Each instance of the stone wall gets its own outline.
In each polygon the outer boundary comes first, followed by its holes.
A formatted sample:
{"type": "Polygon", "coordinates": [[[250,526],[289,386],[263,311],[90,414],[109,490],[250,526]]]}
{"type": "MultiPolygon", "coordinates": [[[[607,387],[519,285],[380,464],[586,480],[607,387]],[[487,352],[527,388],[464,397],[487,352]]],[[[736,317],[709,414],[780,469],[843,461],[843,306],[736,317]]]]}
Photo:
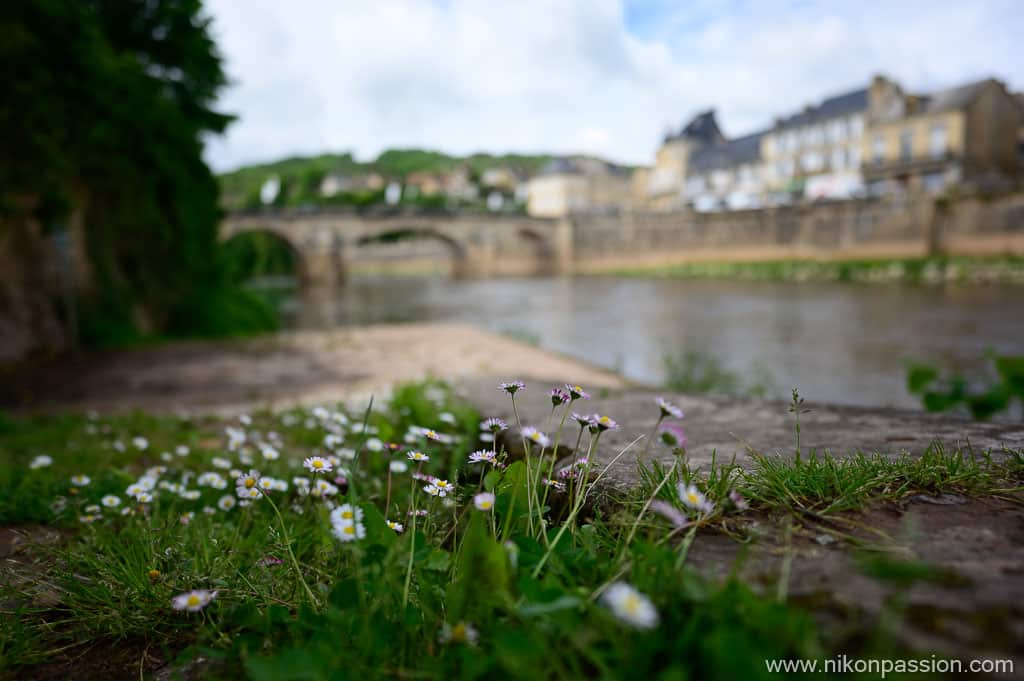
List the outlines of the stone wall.
{"type": "Polygon", "coordinates": [[[0,223],[0,321],[0,365],[18,361],[32,355],[56,353],[65,349],[69,341],[60,311],[61,288],[55,248],[51,240],[44,235],[38,222],[29,218],[5,217],[0,223]]]}
{"type": "Polygon", "coordinates": [[[578,215],[573,217],[573,241],[574,270],[586,272],[623,267],[706,261],[744,261],[800,259],[904,258],[940,254],[994,255],[1007,253],[1024,254],[1024,195],[1018,194],[995,199],[967,198],[937,201],[931,199],[842,201],[754,210],[707,213],[684,211],[655,213],[623,212],[616,215],[578,215]]]}

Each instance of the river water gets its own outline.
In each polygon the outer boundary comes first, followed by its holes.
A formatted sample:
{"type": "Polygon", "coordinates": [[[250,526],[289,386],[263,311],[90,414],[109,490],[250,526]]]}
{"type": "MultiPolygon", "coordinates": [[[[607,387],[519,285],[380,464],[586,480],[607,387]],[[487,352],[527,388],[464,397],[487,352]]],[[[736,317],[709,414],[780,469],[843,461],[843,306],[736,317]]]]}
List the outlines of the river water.
{"type": "Polygon", "coordinates": [[[999,285],[929,285],[767,282],[577,277],[456,281],[444,278],[353,278],[332,299],[289,298],[284,305],[286,324],[293,328],[327,328],[340,325],[417,321],[460,321],[517,337],[619,372],[642,383],[661,385],[666,375],[664,358],[695,352],[701,365],[715,360],[744,387],[761,386],[772,396],[787,397],[790,389],[796,387],[809,401],[867,405],[919,406],[905,386],[907,361],[922,360],[958,370],[983,371],[986,351],[1024,355],[1024,288],[999,285]]]}

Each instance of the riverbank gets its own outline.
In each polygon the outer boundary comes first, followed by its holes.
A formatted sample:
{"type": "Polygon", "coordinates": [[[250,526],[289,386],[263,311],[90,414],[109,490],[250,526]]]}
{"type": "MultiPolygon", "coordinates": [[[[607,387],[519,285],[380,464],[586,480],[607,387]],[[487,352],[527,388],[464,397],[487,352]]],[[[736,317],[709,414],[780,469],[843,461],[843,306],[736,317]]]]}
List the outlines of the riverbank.
{"type": "Polygon", "coordinates": [[[768,281],[889,283],[939,284],[944,283],[1003,283],[1024,284],[1024,256],[999,256],[995,257],[938,257],[842,260],[786,260],[721,262],[693,262],[617,268],[611,268],[594,274],[609,276],[692,279],[723,279],[768,281]]]}
{"type": "Polygon", "coordinates": [[[323,331],[299,331],[235,341],[173,343],[118,351],[92,353],[58,361],[9,369],[0,379],[0,408],[18,411],[59,410],[122,412],[138,409],[157,412],[196,411],[228,412],[263,407],[279,408],[301,404],[359,400],[387,394],[397,384],[439,376],[455,382],[486,376],[513,375],[556,384],[575,379],[597,389],[627,387],[629,382],[613,373],[571,358],[465,324],[451,323],[413,323],[346,327],[323,331]]]}

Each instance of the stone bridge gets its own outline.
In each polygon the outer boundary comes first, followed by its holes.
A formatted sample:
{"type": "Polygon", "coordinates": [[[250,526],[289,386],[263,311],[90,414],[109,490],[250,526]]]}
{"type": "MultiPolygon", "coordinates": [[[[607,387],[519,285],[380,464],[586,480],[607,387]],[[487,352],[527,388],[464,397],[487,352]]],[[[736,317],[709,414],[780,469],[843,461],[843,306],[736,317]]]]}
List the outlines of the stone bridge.
{"type": "Polygon", "coordinates": [[[501,215],[462,213],[361,215],[356,213],[323,211],[307,212],[288,210],[230,214],[221,224],[220,235],[223,240],[248,232],[266,232],[281,238],[290,248],[295,256],[298,276],[305,286],[320,288],[341,284],[362,246],[394,240],[415,239],[430,239],[444,244],[451,260],[453,276],[463,278],[552,274],[566,272],[571,268],[573,238],[571,221],[501,215]]]}

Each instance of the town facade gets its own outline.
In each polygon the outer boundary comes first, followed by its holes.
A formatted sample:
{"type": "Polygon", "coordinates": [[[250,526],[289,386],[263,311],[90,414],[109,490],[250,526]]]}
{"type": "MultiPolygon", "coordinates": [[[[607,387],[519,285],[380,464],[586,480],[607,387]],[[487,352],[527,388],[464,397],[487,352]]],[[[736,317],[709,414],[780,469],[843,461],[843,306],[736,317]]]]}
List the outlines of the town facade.
{"type": "Polygon", "coordinates": [[[679,129],[666,135],[651,167],[636,170],[633,204],[651,210],[676,210],[687,206],[699,211],[737,210],[810,201],[912,193],[940,194],[954,187],[1000,189],[1020,182],[1024,161],[1024,97],[1010,93],[1002,81],[987,79],[928,94],[907,94],[897,82],[877,75],[867,87],[841,93],[774,121],[769,128],[732,140],[723,134],[713,110],[700,112],[679,129]]]}

